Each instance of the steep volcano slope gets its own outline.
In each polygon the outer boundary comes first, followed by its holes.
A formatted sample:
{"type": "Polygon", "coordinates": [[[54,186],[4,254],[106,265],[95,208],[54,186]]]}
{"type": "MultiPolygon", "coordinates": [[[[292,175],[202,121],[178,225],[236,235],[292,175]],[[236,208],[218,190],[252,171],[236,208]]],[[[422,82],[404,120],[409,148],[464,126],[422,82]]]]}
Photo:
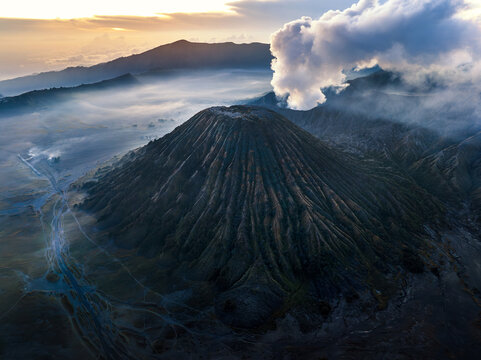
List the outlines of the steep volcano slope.
{"type": "Polygon", "coordinates": [[[218,107],[204,110],[166,136],[129,155],[122,165],[85,186],[90,194],[82,207],[97,213],[100,227],[109,231],[117,245],[138,249],[141,254],[158,257],[160,263],[172,279],[177,278],[214,282],[223,291],[240,295],[246,293],[246,287],[257,294],[256,301],[269,302],[308,282],[319,296],[328,297],[346,289],[368,287],[381,275],[399,271],[407,252],[411,261],[420,261],[416,251],[423,244],[422,225],[438,214],[439,208],[416,185],[390,170],[381,168],[371,162],[365,164],[332,149],[275,112],[255,107],[234,106],[229,108],[218,107]]]}
{"type": "Polygon", "coordinates": [[[425,157],[416,162],[412,167],[415,178],[432,190],[435,194],[441,198],[455,199],[459,202],[465,200],[469,202],[473,210],[479,215],[481,214],[481,132],[478,133],[465,139],[460,142],[445,148],[431,155],[425,157]]]}
{"type": "Polygon", "coordinates": [[[344,106],[339,105],[341,99],[337,99],[337,105],[332,107],[330,103],[305,111],[294,110],[277,106],[278,101],[273,93],[269,93],[264,96],[249,103],[268,108],[277,112],[318,138],[342,150],[364,156],[391,161],[403,167],[409,167],[415,162],[426,156],[454,143],[455,142],[442,137],[434,131],[412,124],[406,124],[383,118],[374,118],[363,115],[350,107],[349,99],[344,101],[344,106]]]}
{"type": "Polygon", "coordinates": [[[443,86],[433,83],[422,88],[417,88],[407,84],[398,74],[382,71],[378,71],[367,76],[347,81],[348,88],[340,92],[325,89],[327,100],[324,104],[307,111],[299,111],[286,108],[285,101],[277,99],[274,93],[269,93],[260,98],[252,100],[248,104],[261,106],[274,110],[317,137],[345,150],[368,156],[381,157],[394,162],[406,169],[422,158],[434,154],[443,149],[456,144],[476,134],[481,130],[476,112],[471,106],[462,107],[450,106],[449,100],[444,103],[443,86]],[[434,106],[435,100],[439,102],[434,106]]]}
{"type": "Polygon", "coordinates": [[[300,111],[284,108],[282,103],[278,105],[279,101],[272,92],[250,102],[277,112],[318,138],[343,151],[360,155],[365,158],[373,158],[391,164],[416,180],[418,184],[437,197],[457,208],[464,203],[471,203],[474,211],[478,213],[481,178],[479,169],[480,147],[480,134],[475,117],[471,118],[470,124],[465,125],[466,118],[448,117],[438,124],[439,132],[422,126],[424,124],[407,123],[394,119],[371,117],[364,115],[357,108],[364,98],[363,108],[370,108],[370,102],[377,101],[388,105],[391,100],[377,96],[373,98],[362,93],[370,94],[378,84],[381,90],[387,86],[394,87],[397,83],[381,73],[383,82],[371,76],[350,81],[350,85],[345,92],[328,99],[327,103],[307,111],[300,111]],[[443,136],[442,133],[449,132],[444,127],[456,129],[452,134],[443,136]]]}

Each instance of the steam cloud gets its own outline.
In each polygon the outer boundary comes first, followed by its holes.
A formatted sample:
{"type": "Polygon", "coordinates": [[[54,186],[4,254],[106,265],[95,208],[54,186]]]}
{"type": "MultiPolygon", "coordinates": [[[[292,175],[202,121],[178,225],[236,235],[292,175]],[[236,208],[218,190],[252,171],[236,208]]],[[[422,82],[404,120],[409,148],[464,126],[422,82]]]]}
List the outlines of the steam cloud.
{"type": "Polygon", "coordinates": [[[271,50],[275,58],[272,64],[273,74],[272,85],[277,96],[286,97],[289,107],[302,110],[309,109],[326,100],[321,88],[332,86],[341,89],[346,86],[343,70],[379,65],[386,70],[398,71],[409,81],[415,81],[426,75],[460,81],[472,81],[473,76],[479,78],[481,66],[476,62],[480,54],[480,30],[474,21],[463,18],[460,13],[467,5],[462,0],[361,0],[344,11],[328,11],[317,20],[305,17],[286,24],[271,37],[271,50]]]}

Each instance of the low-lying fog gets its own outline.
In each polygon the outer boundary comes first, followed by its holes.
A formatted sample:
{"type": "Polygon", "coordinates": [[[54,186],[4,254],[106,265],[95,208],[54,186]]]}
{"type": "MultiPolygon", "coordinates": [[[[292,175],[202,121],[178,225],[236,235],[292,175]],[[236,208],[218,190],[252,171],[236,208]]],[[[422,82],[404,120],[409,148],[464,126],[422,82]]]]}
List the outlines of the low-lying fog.
{"type": "Polygon", "coordinates": [[[271,90],[270,81],[273,74],[269,71],[222,70],[215,71],[180,72],[164,76],[139,76],[139,85],[77,93],[72,95],[69,99],[36,112],[13,116],[0,115],[0,213],[11,212],[13,208],[26,205],[24,199],[19,200],[28,188],[31,192],[28,182],[34,180],[35,175],[19,158],[19,154],[33,164],[41,160],[49,161],[57,173],[67,178],[73,179],[98,163],[105,161],[116,155],[146,144],[149,140],[160,137],[188,119],[197,112],[207,107],[215,105],[227,105],[260,95],[271,90]]]}

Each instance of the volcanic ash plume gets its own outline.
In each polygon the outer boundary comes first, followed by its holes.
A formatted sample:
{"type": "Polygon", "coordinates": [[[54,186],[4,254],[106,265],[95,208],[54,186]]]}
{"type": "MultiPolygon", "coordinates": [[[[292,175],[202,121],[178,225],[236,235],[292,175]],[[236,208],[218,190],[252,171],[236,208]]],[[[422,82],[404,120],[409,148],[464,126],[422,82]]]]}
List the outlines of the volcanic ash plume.
{"type": "Polygon", "coordinates": [[[418,80],[424,75],[443,77],[449,77],[454,81],[472,81],[472,70],[480,67],[475,62],[481,53],[480,48],[481,31],[475,18],[465,17],[467,4],[458,0],[389,0],[385,1],[369,0],[361,0],[344,11],[328,11],[317,20],[306,17],[285,24],[282,29],[273,34],[271,40],[271,50],[275,58],[272,64],[274,72],[272,83],[277,96],[288,96],[288,106],[297,109],[309,109],[326,100],[321,88],[332,86],[343,90],[345,78],[343,71],[377,64],[386,70],[393,70],[405,74],[407,79],[418,80]]]}

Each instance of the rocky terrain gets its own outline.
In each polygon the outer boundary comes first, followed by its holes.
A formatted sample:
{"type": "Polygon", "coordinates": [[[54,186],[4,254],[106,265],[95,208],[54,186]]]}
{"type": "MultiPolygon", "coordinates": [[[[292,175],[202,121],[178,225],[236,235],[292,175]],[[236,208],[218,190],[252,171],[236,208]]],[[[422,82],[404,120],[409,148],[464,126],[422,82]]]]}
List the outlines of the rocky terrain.
{"type": "Polygon", "coordinates": [[[436,217],[442,208],[414,183],[400,174],[376,164],[360,162],[327,146],[274,112],[252,107],[219,108],[204,110],[165,137],[146,146],[124,165],[86,186],[90,194],[83,207],[98,214],[100,226],[108,230],[119,246],[137,248],[140,254],[159,257],[159,262],[169,267],[169,273],[198,280],[208,280],[218,284],[235,298],[239,288],[259,286],[265,287],[266,297],[281,300],[306,280],[313,281],[313,290],[320,297],[331,297],[342,291],[363,287],[366,282],[395,271],[402,262],[402,254],[416,254],[419,247],[423,245],[422,225],[436,217]]]}
{"type": "MultiPolygon", "coordinates": [[[[395,156],[379,156],[381,152],[348,151],[338,144],[325,144],[272,110],[256,106],[210,107],[199,113],[168,135],[126,155],[120,162],[102,169],[80,185],[88,195],[79,208],[98,219],[92,228],[100,243],[134,253],[132,263],[147,262],[153,266],[144,280],[161,293],[183,290],[194,292],[185,305],[211,313],[219,322],[214,328],[226,326],[238,334],[228,341],[234,348],[223,355],[271,358],[354,357],[383,358],[387,357],[410,358],[404,352],[409,343],[413,355],[437,358],[455,354],[471,354],[480,347],[476,344],[476,317],[479,312],[477,287],[481,275],[470,265],[474,260],[466,250],[466,244],[479,251],[475,238],[477,225],[461,214],[453,213],[449,204],[437,198],[403,169],[430,147],[421,145],[412,159],[394,162],[395,156]],[[247,335],[255,345],[241,345],[247,335]],[[435,345],[447,338],[443,347],[435,345]],[[392,334],[403,334],[395,341],[392,334]]],[[[372,148],[386,150],[392,141],[372,148]]],[[[438,139],[427,131],[426,139],[438,139]]],[[[378,121],[372,124],[388,126],[387,122],[378,121]]],[[[400,144],[411,136],[396,139],[400,144]]],[[[168,358],[170,349],[160,353],[168,358]]],[[[400,126],[406,134],[412,129],[400,126]]],[[[208,357],[209,350],[199,345],[208,357]]]]}
{"type": "Polygon", "coordinates": [[[481,128],[475,115],[468,108],[465,113],[460,113],[459,109],[446,109],[443,115],[439,109],[424,116],[421,122],[409,114],[423,111],[420,98],[432,96],[429,91],[420,96],[419,89],[407,88],[397,74],[379,71],[367,76],[348,81],[349,86],[343,93],[329,93],[328,101],[324,104],[307,111],[299,111],[288,109],[272,92],[248,103],[274,110],[310,133],[341,151],[358,155],[366,159],[377,159],[392,166],[413,179],[427,191],[458,209],[467,204],[475,213],[479,214],[479,189],[481,178],[479,167],[481,158],[480,135],[481,128]],[[379,107],[388,104],[397,109],[387,112],[379,111],[379,107]],[[405,119],[398,119],[400,114],[407,114],[405,119]],[[393,116],[394,111],[398,117],[393,116]]]}
{"type": "MultiPolygon", "coordinates": [[[[391,75],[377,72],[365,78],[352,79],[349,91],[329,94],[327,103],[308,111],[289,110],[271,93],[244,106],[214,107],[203,110],[168,134],[124,155],[99,164],[78,180],[85,171],[65,171],[67,155],[15,153],[14,163],[21,176],[14,178],[22,188],[17,197],[6,197],[0,219],[5,250],[0,290],[6,301],[1,305],[0,354],[1,358],[104,359],[372,359],[473,359],[481,352],[480,181],[480,130],[445,118],[440,122],[458,130],[455,134],[424,123],[357,111],[371,104],[370,92],[378,90],[392,102],[406,90],[391,75]],[[24,255],[11,257],[12,250],[24,255]]],[[[25,101],[25,105],[41,109],[71,95],[97,89],[96,84],[70,89],[55,89],[4,99],[6,104],[25,101]]],[[[85,163],[85,147],[72,140],[72,148],[85,163]]],[[[415,106],[418,97],[406,93],[402,102],[415,106]]],[[[139,77],[118,78],[121,86],[139,77]]],[[[100,88],[115,86],[117,80],[100,83],[100,88]]]]}

